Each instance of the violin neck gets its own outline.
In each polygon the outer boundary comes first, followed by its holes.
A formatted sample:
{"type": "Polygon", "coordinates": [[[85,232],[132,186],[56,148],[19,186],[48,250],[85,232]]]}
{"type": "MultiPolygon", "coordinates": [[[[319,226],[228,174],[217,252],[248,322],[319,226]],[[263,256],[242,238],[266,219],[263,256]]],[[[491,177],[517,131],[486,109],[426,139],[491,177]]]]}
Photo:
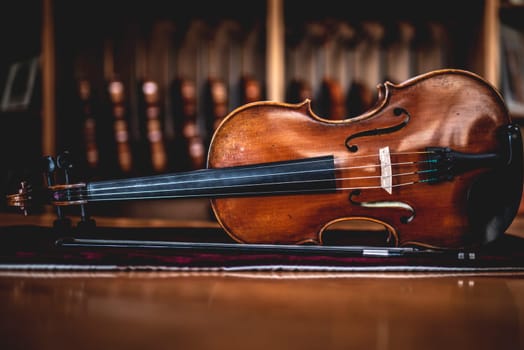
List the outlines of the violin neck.
{"type": "Polygon", "coordinates": [[[108,201],[153,199],[208,197],[223,197],[307,193],[330,192],[336,190],[334,156],[325,156],[288,161],[267,163],[235,167],[206,169],[174,174],[94,182],[87,184],[87,194],[85,199],[89,201],[108,201]]]}

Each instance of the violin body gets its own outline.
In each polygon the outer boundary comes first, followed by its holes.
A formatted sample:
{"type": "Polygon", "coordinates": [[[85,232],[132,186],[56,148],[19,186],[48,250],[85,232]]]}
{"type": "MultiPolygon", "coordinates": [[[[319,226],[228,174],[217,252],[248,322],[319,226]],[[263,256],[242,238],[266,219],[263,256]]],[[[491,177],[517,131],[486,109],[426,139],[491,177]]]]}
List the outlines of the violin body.
{"type": "Polygon", "coordinates": [[[383,224],[398,246],[414,245],[443,248],[464,247],[491,241],[504,232],[516,215],[522,192],[522,144],[518,127],[512,125],[506,108],[498,92],[477,75],[459,70],[440,70],[416,77],[398,85],[387,82],[378,87],[379,96],[373,108],[361,115],[350,119],[333,121],[313,114],[308,100],[298,104],[286,104],[275,102],[258,102],[243,106],[230,113],[215,132],[208,153],[208,168],[222,168],[276,161],[334,155],[338,190],[329,193],[244,196],[212,199],[212,207],[217,218],[228,234],[240,242],[252,243],[321,244],[323,231],[331,224],[343,220],[366,220],[383,224]],[[489,159],[474,166],[445,163],[444,168],[462,169],[430,180],[422,174],[433,170],[424,163],[441,162],[427,157],[428,149],[434,148],[470,154],[499,155],[495,165],[488,165],[489,159]],[[393,175],[385,177],[376,170],[381,165],[387,170],[387,160],[380,162],[380,149],[389,149],[393,175]],[[381,186],[380,181],[390,179],[390,186],[381,186]]]}

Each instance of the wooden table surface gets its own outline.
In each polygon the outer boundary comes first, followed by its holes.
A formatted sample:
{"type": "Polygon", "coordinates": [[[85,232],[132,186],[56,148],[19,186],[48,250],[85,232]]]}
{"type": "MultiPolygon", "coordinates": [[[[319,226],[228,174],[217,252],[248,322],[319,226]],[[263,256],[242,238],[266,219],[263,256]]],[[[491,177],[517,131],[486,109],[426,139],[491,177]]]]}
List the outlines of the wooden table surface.
{"type": "MultiPolygon", "coordinates": [[[[0,349],[280,349],[524,349],[524,273],[456,274],[396,273],[294,273],[290,272],[240,273],[198,272],[60,272],[0,271],[0,349]]],[[[518,218],[512,227],[517,234],[522,233],[524,220],[518,218]]]]}
{"type": "Polygon", "coordinates": [[[5,273],[0,273],[0,349],[342,349],[522,349],[524,345],[524,279],[522,274],[473,275],[381,274],[339,274],[275,273],[271,274],[167,273],[5,273]]]}

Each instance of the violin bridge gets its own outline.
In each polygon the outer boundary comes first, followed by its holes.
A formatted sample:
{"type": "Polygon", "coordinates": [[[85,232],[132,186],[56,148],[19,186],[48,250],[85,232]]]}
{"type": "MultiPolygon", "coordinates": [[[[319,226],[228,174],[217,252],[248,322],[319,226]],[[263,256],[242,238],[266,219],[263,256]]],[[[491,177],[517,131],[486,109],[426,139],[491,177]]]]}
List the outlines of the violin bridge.
{"type": "Polygon", "coordinates": [[[388,146],[379,149],[379,154],[381,173],[380,179],[381,181],[381,186],[384,190],[390,194],[392,194],[392,172],[390,152],[388,146]]]}

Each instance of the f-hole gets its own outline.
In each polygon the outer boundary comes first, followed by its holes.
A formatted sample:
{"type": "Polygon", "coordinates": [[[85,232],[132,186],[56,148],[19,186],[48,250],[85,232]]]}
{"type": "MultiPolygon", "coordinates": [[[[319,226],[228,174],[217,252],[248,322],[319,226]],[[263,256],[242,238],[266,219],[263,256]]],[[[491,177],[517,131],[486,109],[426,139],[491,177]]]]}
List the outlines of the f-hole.
{"type": "Polygon", "coordinates": [[[354,134],[347,137],[345,141],[345,145],[350,152],[355,153],[359,150],[358,145],[350,143],[356,138],[369,136],[373,136],[391,133],[395,132],[401,129],[408,124],[411,117],[409,113],[406,109],[399,107],[395,107],[393,111],[394,116],[399,117],[404,115],[405,117],[399,124],[384,128],[380,128],[362,131],[354,134]]]}
{"type": "Polygon", "coordinates": [[[361,194],[361,190],[357,189],[351,192],[349,196],[349,200],[351,204],[366,208],[385,209],[383,208],[400,209],[405,210],[409,212],[410,216],[404,215],[400,217],[400,222],[403,224],[407,224],[411,222],[415,217],[415,209],[410,205],[404,202],[396,201],[376,201],[372,202],[358,201],[354,198],[361,194]]]}

